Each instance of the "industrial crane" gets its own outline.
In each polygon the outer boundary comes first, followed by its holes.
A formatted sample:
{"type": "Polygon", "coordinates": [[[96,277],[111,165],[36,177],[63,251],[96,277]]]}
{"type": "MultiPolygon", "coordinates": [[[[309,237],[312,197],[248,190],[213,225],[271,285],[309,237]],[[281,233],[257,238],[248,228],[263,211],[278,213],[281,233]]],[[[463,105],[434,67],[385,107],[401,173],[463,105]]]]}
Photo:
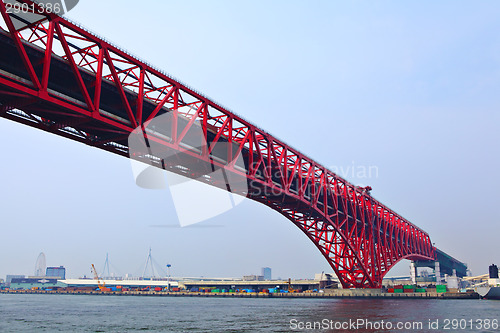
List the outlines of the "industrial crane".
{"type": "Polygon", "coordinates": [[[97,280],[98,287],[100,291],[110,291],[108,290],[110,289],[105,287],[105,283],[103,280],[101,284],[101,282],[99,278],[98,274],[95,268],[94,264],[91,264],[91,270],[94,276],[94,279],[97,280]]]}
{"type": "Polygon", "coordinates": [[[288,280],[288,289],[289,293],[292,293],[299,292],[299,290],[295,289],[292,288],[291,279],[290,277],[288,280]]]}

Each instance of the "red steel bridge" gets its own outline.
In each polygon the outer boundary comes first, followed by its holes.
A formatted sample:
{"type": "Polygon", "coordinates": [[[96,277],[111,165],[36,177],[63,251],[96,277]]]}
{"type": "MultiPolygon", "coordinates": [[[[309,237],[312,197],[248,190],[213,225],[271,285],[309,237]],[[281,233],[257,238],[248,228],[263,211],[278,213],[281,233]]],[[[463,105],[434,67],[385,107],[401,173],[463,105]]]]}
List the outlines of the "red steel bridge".
{"type": "Polygon", "coordinates": [[[172,123],[161,133],[150,131],[143,132],[148,142],[169,151],[179,152],[181,157],[166,160],[146,152],[132,158],[155,160],[157,166],[196,179],[209,168],[222,168],[229,174],[241,176],[244,181],[229,190],[264,204],[282,214],[298,227],[315,245],[327,260],[345,288],[380,288],[384,276],[394,265],[403,259],[430,261],[435,260],[436,252],[428,234],[372,197],[367,188],[359,188],[343,179],[320,164],[191,88],[69,20],[42,9],[37,3],[29,0],[1,0],[0,5],[0,116],[33,127],[130,158],[128,137],[135,129],[144,129],[154,118],[167,114],[171,115],[172,123]],[[208,144],[197,151],[188,148],[184,141],[194,124],[199,124],[208,144]],[[31,13],[14,13],[10,4],[15,3],[31,8],[31,13]],[[244,167],[234,164],[237,158],[244,158],[244,167]],[[229,149],[216,149],[224,142],[229,149]]]}

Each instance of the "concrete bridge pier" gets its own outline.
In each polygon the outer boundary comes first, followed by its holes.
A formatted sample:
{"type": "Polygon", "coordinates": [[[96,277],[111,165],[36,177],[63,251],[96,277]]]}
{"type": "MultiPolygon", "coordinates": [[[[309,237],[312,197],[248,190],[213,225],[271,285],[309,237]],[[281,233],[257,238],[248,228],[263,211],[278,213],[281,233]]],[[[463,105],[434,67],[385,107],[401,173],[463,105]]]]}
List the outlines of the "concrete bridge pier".
{"type": "Polygon", "coordinates": [[[426,262],[426,264],[423,264],[419,262],[411,261],[410,266],[410,277],[413,284],[417,284],[418,271],[418,267],[425,267],[434,268],[434,270],[436,278],[436,283],[440,284],[443,280],[443,278],[441,275],[440,265],[439,261],[431,262],[426,262]],[[432,267],[433,265],[434,262],[434,267],[432,267]]]}
{"type": "Polygon", "coordinates": [[[439,261],[436,261],[435,264],[435,268],[436,282],[438,284],[442,282],[442,278],[440,270],[440,265],[439,261]]]}

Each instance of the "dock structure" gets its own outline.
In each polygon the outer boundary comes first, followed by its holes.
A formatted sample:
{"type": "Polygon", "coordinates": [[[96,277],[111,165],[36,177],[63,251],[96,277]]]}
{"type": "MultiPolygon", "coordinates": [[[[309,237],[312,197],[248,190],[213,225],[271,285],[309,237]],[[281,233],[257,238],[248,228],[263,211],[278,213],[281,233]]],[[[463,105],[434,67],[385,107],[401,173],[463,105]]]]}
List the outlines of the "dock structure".
{"type": "Polygon", "coordinates": [[[253,292],[251,293],[241,292],[195,292],[183,291],[179,292],[159,291],[141,291],[137,290],[131,291],[104,291],[94,290],[90,291],[76,290],[72,291],[66,290],[54,290],[50,291],[44,290],[0,290],[0,294],[41,294],[80,295],[113,296],[146,296],[169,297],[214,297],[237,298],[319,298],[323,299],[334,298],[357,298],[361,299],[365,298],[378,299],[473,299],[478,299],[481,297],[475,292],[468,292],[464,293],[454,292],[436,293],[438,292],[412,293],[405,293],[397,294],[384,292],[380,290],[368,289],[334,289],[321,292],[274,293],[253,292]]]}
{"type": "MultiPolygon", "coordinates": [[[[243,280],[224,280],[218,281],[214,280],[198,281],[194,280],[190,281],[179,281],[179,286],[187,290],[207,288],[225,289],[226,290],[237,289],[241,290],[246,289],[259,290],[279,288],[280,289],[286,289],[290,286],[295,289],[303,291],[308,291],[318,290],[325,287],[323,286],[325,281],[301,279],[303,280],[262,280],[264,281],[254,280],[249,281],[243,280]]],[[[329,283],[336,287],[339,286],[337,282],[332,281],[329,283]]]]}

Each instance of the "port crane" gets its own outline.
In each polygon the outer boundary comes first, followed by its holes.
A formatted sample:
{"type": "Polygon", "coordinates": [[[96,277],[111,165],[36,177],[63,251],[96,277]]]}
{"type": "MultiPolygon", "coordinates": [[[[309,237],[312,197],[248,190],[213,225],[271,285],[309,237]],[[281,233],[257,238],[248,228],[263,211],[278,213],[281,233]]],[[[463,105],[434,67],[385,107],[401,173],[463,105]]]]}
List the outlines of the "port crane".
{"type": "Polygon", "coordinates": [[[288,280],[288,289],[289,293],[292,293],[299,292],[299,290],[295,289],[292,288],[291,279],[290,277],[288,280]]]}
{"type": "Polygon", "coordinates": [[[470,277],[465,277],[464,276],[463,281],[466,281],[470,283],[470,287],[468,288],[472,289],[483,286],[488,286],[488,282],[489,274],[484,274],[482,275],[470,277]]]}
{"type": "Polygon", "coordinates": [[[91,270],[94,276],[94,279],[98,281],[97,282],[99,290],[104,291],[106,291],[108,288],[105,287],[105,283],[103,280],[101,284],[101,282],[99,278],[98,274],[95,268],[94,264],[91,264],[91,270]]]}

